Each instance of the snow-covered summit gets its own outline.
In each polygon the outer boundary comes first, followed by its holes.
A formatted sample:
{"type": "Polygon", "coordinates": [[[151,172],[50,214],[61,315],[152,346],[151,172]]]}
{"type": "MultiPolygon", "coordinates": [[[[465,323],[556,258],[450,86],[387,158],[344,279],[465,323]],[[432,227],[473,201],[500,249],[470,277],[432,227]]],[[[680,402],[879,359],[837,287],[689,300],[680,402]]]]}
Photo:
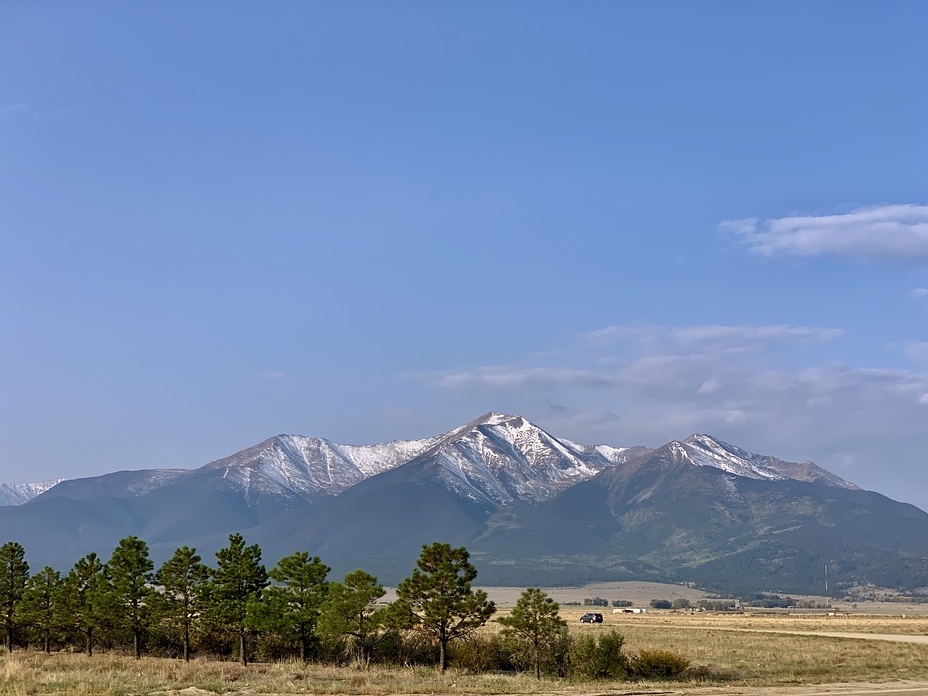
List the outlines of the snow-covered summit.
{"type": "Polygon", "coordinates": [[[224,478],[248,493],[261,493],[290,497],[311,498],[320,495],[335,495],[364,479],[405,463],[429,447],[435,438],[416,441],[399,441],[365,446],[343,445],[321,438],[282,434],[228,457],[207,464],[202,471],[221,471],[224,478]]]}
{"type": "Polygon", "coordinates": [[[604,469],[616,465],[621,459],[619,448],[603,451],[556,438],[520,416],[492,412],[442,436],[423,456],[440,466],[440,477],[449,488],[465,498],[504,506],[518,500],[542,501],[577,483],[591,478],[604,469]]]}
{"type": "Polygon", "coordinates": [[[797,463],[784,461],[768,455],[759,455],[704,434],[694,434],[683,440],[670,443],[678,456],[697,466],[711,466],[737,476],[756,479],[775,480],[791,479],[808,482],[821,483],[842,488],[857,489],[855,485],[846,481],[811,462],[797,463]]]}

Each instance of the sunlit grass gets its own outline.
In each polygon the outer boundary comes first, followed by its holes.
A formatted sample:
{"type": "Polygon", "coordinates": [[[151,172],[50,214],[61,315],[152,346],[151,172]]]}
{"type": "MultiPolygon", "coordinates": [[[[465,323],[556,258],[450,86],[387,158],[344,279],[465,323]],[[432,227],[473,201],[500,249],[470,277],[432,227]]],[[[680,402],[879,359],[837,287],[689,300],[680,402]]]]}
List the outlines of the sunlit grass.
{"type": "MultiPolygon", "coordinates": [[[[683,655],[712,682],[723,682],[731,686],[770,686],[802,683],[875,682],[901,679],[928,681],[928,645],[757,632],[768,630],[794,630],[907,633],[923,631],[925,622],[866,618],[851,619],[726,616],[655,614],[628,616],[607,614],[604,625],[581,625],[572,611],[563,613],[575,634],[616,630],[625,636],[625,653],[656,649],[669,650],[683,655]],[[733,631],[729,628],[747,628],[751,631],[733,631]]],[[[574,680],[545,679],[540,686],[531,675],[495,674],[470,674],[454,669],[442,676],[433,668],[372,667],[366,670],[291,662],[250,664],[246,669],[236,663],[202,658],[189,662],[149,657],[138,661],[128,656],[102,652],[90,658],[82,654],[47,654],[25,650],[0,655],[0,694],[126,694],[170,694],[192,687],[219,694],[418,694],[429,693],[506,694],[599,692],[608,685],[574,680]]],[[[487,631],[499,630],[497,625],[489,625],[487,631]]]]}

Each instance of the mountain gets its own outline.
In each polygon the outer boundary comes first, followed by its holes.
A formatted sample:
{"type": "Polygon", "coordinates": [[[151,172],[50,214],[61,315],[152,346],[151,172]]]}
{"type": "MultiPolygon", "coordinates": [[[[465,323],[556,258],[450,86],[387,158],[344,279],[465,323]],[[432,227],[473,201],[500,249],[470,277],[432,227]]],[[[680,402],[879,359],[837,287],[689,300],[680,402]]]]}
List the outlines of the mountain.
{"type": "Polygon", "coordinates": [[[149,542],[155,561],[165,560],[180,544],[196,546],[205,557],[225,545],[229,532],[241,531],[251,543],[260,543],[269,563],[300,548],[322,556],[339,573],[361,566],[391,583],[405,577],[423,543],[439,540],[469,547],[486,583],[546,585],[629,578],[693,581],[717,589],[821,590],[821,569],[827,561],[832,588],[868,582],[902,588],[928,587],[928,513],[862,489],[810,462],[796,463],[753,453],[701,433],[654,448],[584,445],[556,437],[519,416],[490,413],[432,438],[359,446],[297,435],[280,435],[196,469],[129,471],[61,482],[18,506],[0,507],[0,529],[25,545],[30,562],[66,568],[89,550],[107,557],[119,539],[133,533],[149,542]]]}
{"type": "Polygon", "coordinates": [[[0,483],[0,506],[7,506],[20,505],[29,501],[62,481],[64,479],[57,479],[49,481],[34,483],[16,484],[0,483]]]}
{"type": "Polygon", "coordinates": [[[824,590],[823,565],[828,562],[833,587],[870,583],[913,588],[928,586],[928,513],[873,492],[862,490],[832,475],[822,476],[804,466],[799,473],[814,480],[798,480],[784,475],[791,467],[776,464],[701,435],[700,442],[675,441],[595,477],[546,502],[492,518],[486,533],[471,544],[474,551],[512,563],[542,571],[537,559],[556,557],[561,565],[585,569],[594,557],[614,574],[678,581],[686,580],[729,591],[746,592],[773,589],[795,592],[824,590]]]}
{"type": "Polygon", "coordinates": [[[736,475],[751,478],[774,480],[791,479],[801,481],[822,483],[828,485],[857,490],[857,486],[810,462],[799,463],[787,462],[771,456],[754,454],[706,435],[695,434],[675,444],[685,451],[690,463],[701,466],[712,466],[736,475]]]}
{"type": "Polygon", "coordinates": [[[432,446],[410,461],[430,467],[431,475],[447,489],[465,499],[494,506],[504,506],[519,501],[539,502],[624,461],[645,448],[601,448],[580,446],[565,440],[559,440],[521,417],[490,413],[436,439],[432,446]]]}

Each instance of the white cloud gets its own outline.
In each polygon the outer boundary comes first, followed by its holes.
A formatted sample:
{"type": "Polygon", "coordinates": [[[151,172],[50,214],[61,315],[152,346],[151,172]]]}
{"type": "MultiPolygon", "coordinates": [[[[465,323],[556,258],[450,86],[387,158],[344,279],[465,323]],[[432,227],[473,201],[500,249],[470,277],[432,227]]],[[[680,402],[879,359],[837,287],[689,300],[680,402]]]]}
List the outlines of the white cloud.
{"type": "Polygon", "coordinates": [[[723,221],[719,228],[741,237],[744,243],[756,254],[769,257],[780,256],[809,257],[832,255],[870,259],[887,259],[928,263],[928,205],[908,204],[897,204],[861,208],[842,214],[815,216],[811,215],[774,218],[761,221],[755,218],[723,221]]]}
{"type": "Polygon", "coordinates": [[[587,333],[586,338],[595,345],[602,346],[622,341],[632,342],[655,349],[676,350],[691,353],[706,350],[714,353],[722,351],[732,352],[744,350],[750,347],[764,346],[776,341],[801,340],[824,342],[840,338],[844,333],[842,329],[785,325],[699,325],[687,327],[671,327],[655,325],[637,325],[633,326],[610,326],[587,333]]]}
{"type": "Polygon", "coordinates": [[[470,370],[440,373],[435,385],[444,388],[459,388],[472,385],[481,385],[500,388],[516,388],[525,387],[539,389],[549,388],[560,385],[580,387],[598,387],[609,386],[610,382],[608,378],[590,371],[559,367],[524,368],[516,366],[488,366],[470,370]]]}
{"type": "Polygon", "coordinates": [[[18,104],[10,105],[4,107],[0,107],[0,113],[10,113],[19,111],[23,111],[28,109],[28,105],[21,103],[18,104]]]}
{"type": "Polygon", "coordinates": [[[910,291],[911,296],[916,299],[921,299],[928,298],[928,288],[915,288],[910,291]]]}

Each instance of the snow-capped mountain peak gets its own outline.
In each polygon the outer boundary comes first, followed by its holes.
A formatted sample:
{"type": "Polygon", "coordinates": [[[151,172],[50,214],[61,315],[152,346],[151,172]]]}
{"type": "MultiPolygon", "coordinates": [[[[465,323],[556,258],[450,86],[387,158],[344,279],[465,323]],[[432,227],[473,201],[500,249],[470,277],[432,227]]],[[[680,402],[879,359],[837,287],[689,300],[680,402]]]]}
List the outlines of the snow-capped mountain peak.
{"type": "Polygon", "coordinates": [[[448,487],[463,497],[496,505],[506,505],[518,500],[542,501],[581,481],[589,479],[604,469],[615,465],[617,461],[591,447],[582,447],[568,441],[559,440],[522,417],[491,412],[440,438],[423,456],[440,468],[440,477],[448,487]]]}
{"type": "Polygon", "coordinates": [[[320,495],[335,495],[364,479],[403,464],[429,447],[435,438],[416,441],[400,441],[364,446],[343,445],[321,438],[281,434],[229,457],[207,464],[203,470],[220,470],[224,479],[250,494],[270,494],[285,497],[311,498],[320,495]]]}
{"type": "Polygon", "coordinates": [[[753,453],[705,434],[694,434],[682,441],[675,441],[671,444],[675,449],[675,455],[684,458],[694,465],[715,467],[734,475],[755,479],[778,480],[790,479],[799,481],[823,484],[853,490],[859,489],[857,486],[822,468],[809,461],[801,463],[785,461],[772,456],[753,453]]]}

